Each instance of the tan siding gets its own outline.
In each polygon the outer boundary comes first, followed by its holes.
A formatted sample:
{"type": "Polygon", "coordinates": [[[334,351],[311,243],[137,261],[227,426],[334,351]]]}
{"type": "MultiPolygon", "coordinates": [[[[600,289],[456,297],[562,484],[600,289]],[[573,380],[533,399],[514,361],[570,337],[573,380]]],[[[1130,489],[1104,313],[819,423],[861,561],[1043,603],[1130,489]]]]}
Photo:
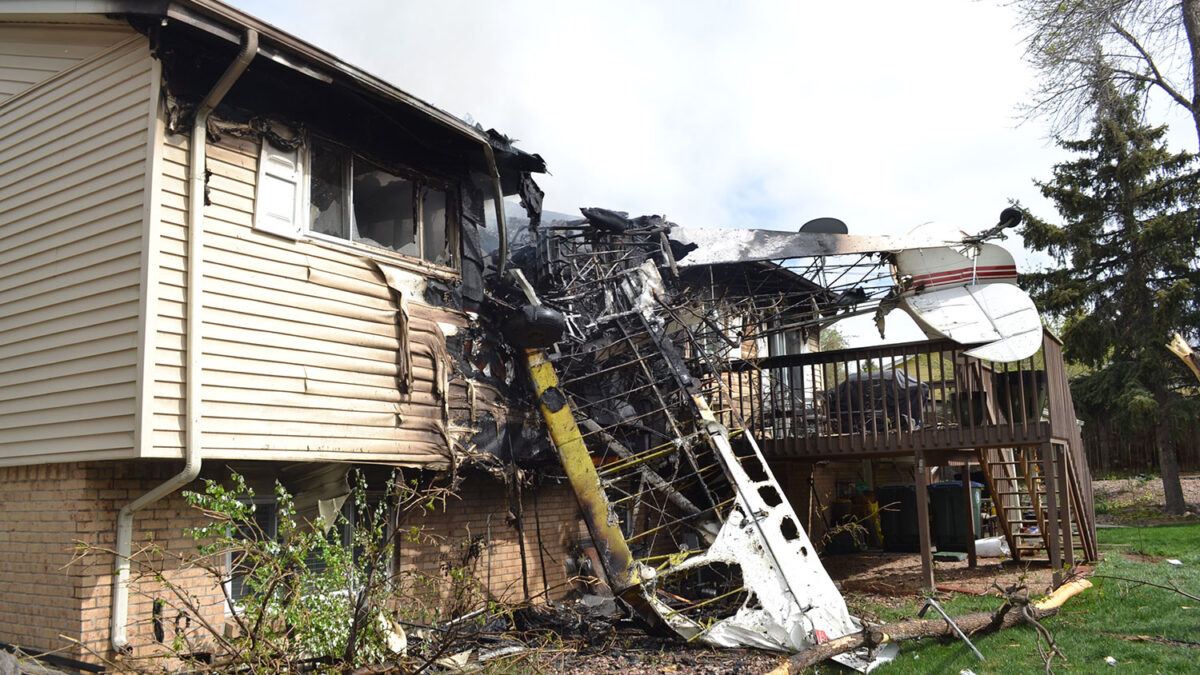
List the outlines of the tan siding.
{"type": "Polygon", "coordinates": [[[137,354],[145,166],[150,141],[148,113],[157,88],[147,42],[128,29],[118,30],[96,26],[30,27],[0,23],[0,79],[34,71],[50,73],[15,98],[0,97],[0,279],[0,465],[61,460],[75,453],[98,458],[133,454],[137,354]]]}
{"type": "Polygon", "coordinates": [[[53,77],[73,67],[103,50],[130,36],[132,31],[127,25],[60,25],[0,24],[0,104],[11,97],[53,77]]]}
{"type": "MultiPolygon", "coordinates": [[[[436,381],[451,371],[439,322],[463,326],[466,320],[456,313],[423,305],[409,297],[409,340],[414,381],[410,391],[399,390],[397,309],[389,287],[368,256],[352,249],[310,241],[291,242],[252,229],[259,144],[228,135],[207,148],[211,204],[205,208],[203,406],[204,455],[211,458],[356,459],[424,465],[445,463],[450,452],[448,441],[464,423],[450,420],[460,412],[447,402],[436,381]]],[[[186,307],[187,137],[173,134],[164,139],[158,195],[159,220],[155,241],[159,278],[156,289],[153,406],[153,447],[144,451],[155,456],[178,456],[183,440],[184,319],[186,307]]],[[[461,394],[466,386],[457,381],[452,389],[461,394]]]]}

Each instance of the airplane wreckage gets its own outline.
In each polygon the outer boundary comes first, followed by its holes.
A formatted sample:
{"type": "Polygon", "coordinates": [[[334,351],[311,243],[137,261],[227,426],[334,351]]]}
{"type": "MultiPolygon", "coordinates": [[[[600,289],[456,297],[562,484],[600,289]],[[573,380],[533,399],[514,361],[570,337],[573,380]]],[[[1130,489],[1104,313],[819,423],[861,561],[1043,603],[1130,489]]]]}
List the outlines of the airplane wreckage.
{"type": "MultiPolygon", "coordinates": [[[[1006,208],[997,226],[979,235],[948,240],[915,232],[910,237],[851,236],[840,221],[826,218],[810,222],[799,232],[682,228],[655,215],[635,218],[602,209],[583,209],[583,220],[541,224],[534,209],[527,244],[513,247],[509,269],[501,269],[493,299],[511,308],[504,335],[523,355],[541,416],[580,506],[599,559],[598,573],[633,614],[655,630],[718,647],[750,647],[794,653],[862,629],[819,560],[817,552],[730,399],[728,363],[741,357],[743,340],[775,337],[790,340],[849,315],[874,313],[881,328],[885,313],[900,307],[930,334],[975,346],[969,354],[996,362],[1030,357],[1040,346],[1041,324],[1030,298],[1016,286],[1014,260],[1003,248],[985,241],[1020,222],[1020,211],[1006,208]]],[[[895,655],[894,645],[835,656],[841,663],[865,671],[895,655]]]]}

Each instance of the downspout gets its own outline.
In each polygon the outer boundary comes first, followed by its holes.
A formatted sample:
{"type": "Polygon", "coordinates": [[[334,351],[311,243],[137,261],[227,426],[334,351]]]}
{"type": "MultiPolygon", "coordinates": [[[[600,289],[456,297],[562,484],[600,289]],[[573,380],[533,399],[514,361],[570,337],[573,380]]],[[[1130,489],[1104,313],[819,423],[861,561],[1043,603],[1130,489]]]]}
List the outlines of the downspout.
{"type": "Polygon", "coordinates": [[[194,480],[199,475],[201,464],[201,356],[202,262],[204,219],[203,213],[205,190],[207,123],[210,114],[245,70],[258,51],[258,32],[248,28],[242,40],[240,52],[197,108],[190,141],[188,213],[189,231],[187,259],[186,378],[186,408],[185,465],[182,471],[122,508],[117,518],[116,552],[116,568],[113,582],[110,639],[113,650],[119,653],[129,651],[127,635],[128,589],[134,513],[170,494],[194,480]]]}
{"type": "Polygon", "coordinates": [[[498,267],[498,275],[502,278],[506,266],[508,242],[507,225],[504,210],[502,186],[493,148],[489,142],[485,141],[484,146],[485,154],[493,182],[494,200],[499,236],[498,267]]]}

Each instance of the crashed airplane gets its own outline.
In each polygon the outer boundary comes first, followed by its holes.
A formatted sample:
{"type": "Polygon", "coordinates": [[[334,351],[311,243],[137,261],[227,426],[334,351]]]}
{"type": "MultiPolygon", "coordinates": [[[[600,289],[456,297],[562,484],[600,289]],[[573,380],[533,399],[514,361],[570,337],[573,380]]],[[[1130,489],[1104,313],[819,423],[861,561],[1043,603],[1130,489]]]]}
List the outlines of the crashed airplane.
{"type": "MultiPolygon", "coordinates": [[[[581,506],[609,586],[644,622],[687,639],[721,647],[751,647],[793,652],[860,630],[742,419],[728,403],[727,364],[747,336],[793,335],[851,314],[902,307],[930,331],[980,345],[976,351],[994,360],[1026,359],[1040,345],[1040,324],[1029,300],[1014,284],[1012,259],[999,246],[971,240],[954,242],[961,252],[942,241],[851,236],[829,229],[828,218],[813,232],[788,233],[745,230],[688,230],[655,216],[635,218],[602,209],[583,209],[584,220],[538,226],[531,244],[515,251],[508,302],[516,309],[505,329],[510,342],[522,349],[546,425],[581,506]],[[1022,337],[1036,330],[1036,345],[1022,337]]],[[[864,671],[893,655],[886,650],[838,656],[843,663],[864,671]]],[[[1021,215],[1011,208],[1002,215],[1000,227],[1015,226],[1021,215]]]]}

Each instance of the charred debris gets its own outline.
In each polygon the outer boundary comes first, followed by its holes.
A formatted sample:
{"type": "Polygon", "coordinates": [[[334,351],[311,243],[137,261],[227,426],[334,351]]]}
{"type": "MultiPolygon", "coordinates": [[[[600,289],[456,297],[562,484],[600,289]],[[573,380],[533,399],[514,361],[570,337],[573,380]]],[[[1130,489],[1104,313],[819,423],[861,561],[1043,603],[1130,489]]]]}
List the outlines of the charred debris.
{"type": "MultiPolygon", "coordinates": [[[[582,546],[589,551],[602,594],[611,594],[625,612],[655,632],[698,644],[794,652],[861,629],[821,564],[815,550],[731,400],[729,361],[746,358],[763,335],[801,342],[853,302],[795,269],[763,262],[687,267],[680,265],[692,248],[670,238],[672,224],[658,216],[633,217],[603,209],[582,209],[583,219],[540,224],[534,199],[524,199],[532,225],[512,251],[510,268],[497,271],[488,290],[516,360],[524,363],[557,463],[527,466],[527,473],[564,472],[579,502],[591,539],[582,546]]],[[[877,658],[866,651],[838,656],[847,665],[864,668],[877,658]]]]}

